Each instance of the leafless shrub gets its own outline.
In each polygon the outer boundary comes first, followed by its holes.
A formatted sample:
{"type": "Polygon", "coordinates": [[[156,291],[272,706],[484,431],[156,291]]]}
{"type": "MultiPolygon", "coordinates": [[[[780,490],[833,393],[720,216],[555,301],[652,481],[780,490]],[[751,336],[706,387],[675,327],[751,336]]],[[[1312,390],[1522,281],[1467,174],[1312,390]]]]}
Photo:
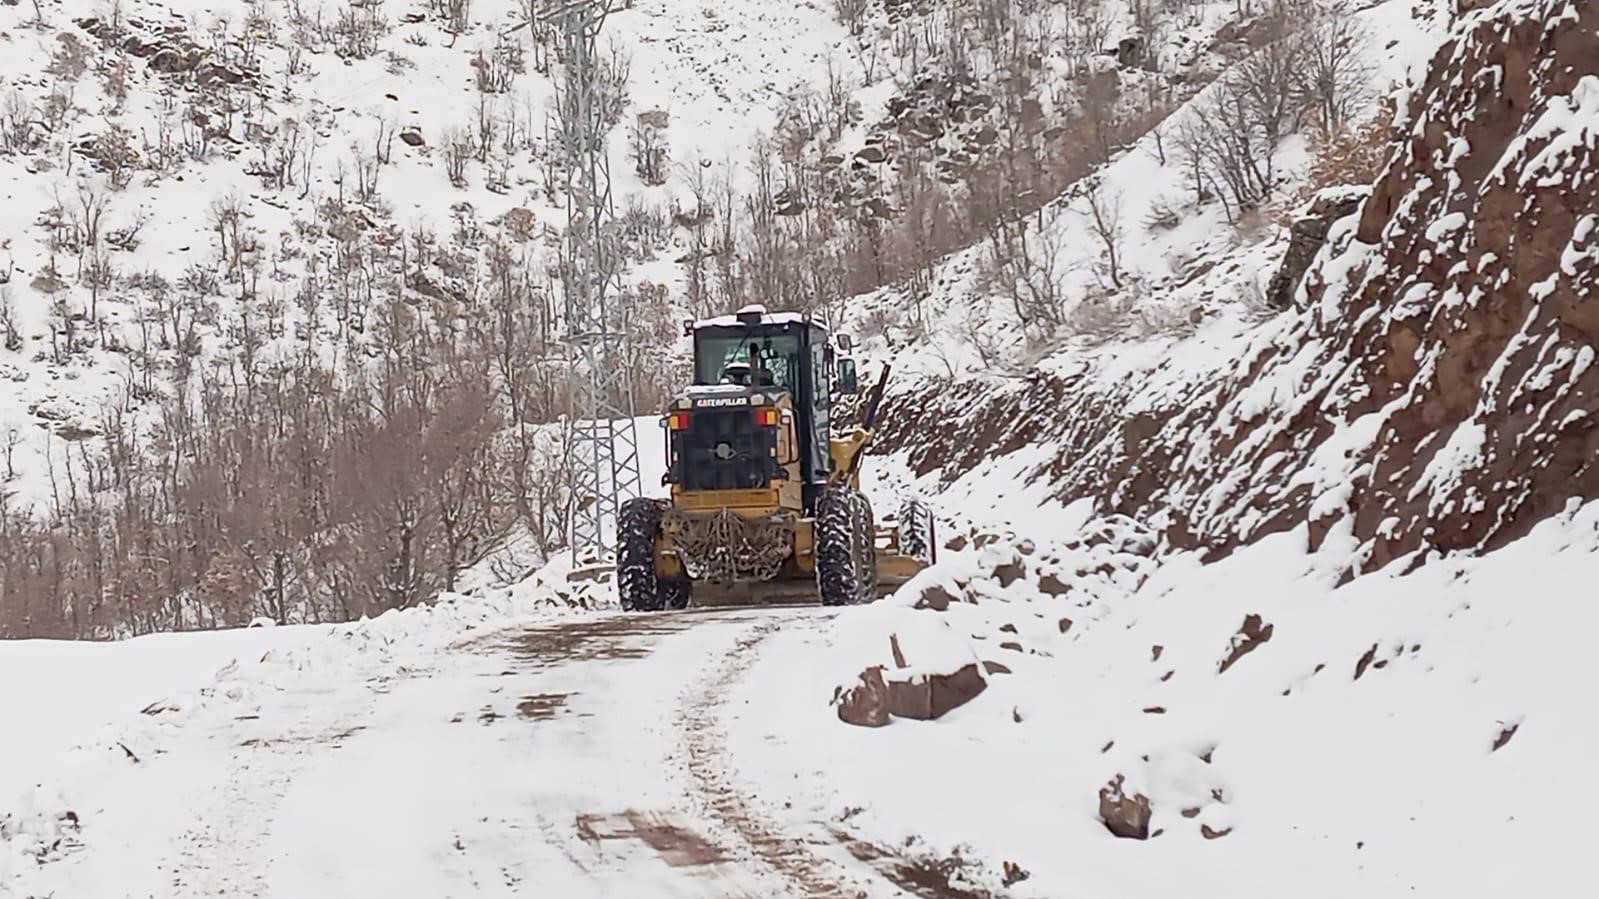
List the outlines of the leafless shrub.
{"type": "Polygon", "coordinates": [[[467,163],[474,156],[473,137],[465,128],[453,127],[445,130],[441,139],[441,150],[444,160],[446,173],[452,186],[463,187],[467,184],[466,169],[467,163]]]}
{"type": "Polygon", "coordinates": [[[471,26],[471,0],[439,0],[447,20],[447,30],[453,35],[458,36],[467,32],[471,26]]]}
{"type": "Polygon", "coordinates": [[[350,5],[340,11],[332,29],[334,50],[339,56],[354,59],[365,59],[377,53],[379,41],[390,28],[381,11],[381,4],[374,3],[360,6],[350,5]]]}
{"type": "Polygon", "coordinates": [[[1152,232],[1161,231],[1169,231],[1180,225],[1183,218],[1181,206],[1169,198],[1159,197],[1152,201],[1150,209],[1143,221],[1144,229],[1152,232]]]}
{"type": "Polygon", "coordinates": [[[1065,298],[1061,289],[1059,267],[1065,251],[1063,230],[1054,223],[1035,229],[1021,223],[995,228],[986,240],[982,278],[984,286],[1010,300],[1017,320],[1025,326],[1047,331],[1062,321],[1065,298]]]}
{"type": "Polygon", "coordinates": [[[628,85],[631,71],[631,54],[624,44],[611,40],[606,53],[600,54],[596,71],[595,102],[599,109],[603,120],[608,127],[618,124],[627,105],[629,97],[628,85]]]}
{"type": "Polygon", "coordinates": [[[520,43],[506,40],[502,36],[493,48],[486,51],[482,47],[478,50],[471,63],[475,71],[475,78],[478,91],[484,93],[507,93],[512,89],[517,75],[524,71],[523,55],[520,43]]]}
{"type": "MultiPolygon", "coordinates": [[[[1370,73],[1365,36],[1356,20],[1340,15],[1329,15],[1302,26],[1286,13],[1270,20],[1278,29],[1257,50],[1222,77],[1181,128],[1178,139],[1192,173],[1196,192],[1202,199],[1207,187],[1213,186],[1225,205],[1230,222],[1237,222],[1271,195],[1276,186],[1275,154],[1282,140],[1309,121],[1316,123],[1325,135],[1342,129],[1356,107],[1363,101],[1370,73]]],[[[1302,15],[1312,15],[1319,6],[1301,3],[1294,8],[1302,15]]]]}
{"type": "Polygon", "coordinates": [[[0,144],[7,153],[29,152],[40,142],[36,128],[38,113],[32,103],[18,90],[14,88],[7,92],[0,108],[0,144]]]}
{"type": "Polygon", "coordinates": [[[865,13],[869,10],[871,5],[870,0],[834,0],[834,9],[837,20],[847,28],[852,35],[859,35],[863,33],[865,26],[865,13]]]}
{"type": "Polygon", "coordinates": [[[15,298],[9,281],[0,285],[0,345],[13,353],[22,348],[22,338],[18,327],[15,298]]]}
{"type": "Polygon", "coordinates": [[[89,51],[87,45],[71,32],[63,32],[57,35],[57,47],[50,63],[46,68],[47,73],[57,77],[69,80],[76,80],[87,70],[89,51]]]}
{"type": "Polygon", "coordinates": [[[669,116],[665,110],[656,109],[638,113],[629,132],[629,150],[635,164],[635,171],[646,185],[659,185],[665,183],[668,158],[668,142],[666,138],[669,116]]]}
{"type": "Polygon", "coordinates": [[[147,211],[141,208],[132,221],[125,225],[110,229],[107,234],[106,241],[107,245],[115,249],[127,252],[131,252],[137,249],[141,242],[140,236],[144,227],[149,222],[149,215],[147,211]]]}
{"type": "Polygon", "coordinates": [[[111,189],[120,191],[128,186],[141,163],[140,155],[133,143],[133,135],[121,126],[113,124],[91,140],[90,153],[98,164],[99,168],[107,174],[111,189]]]}
{"type": "Polygon", "coordinates": [[[363,154],[358,150],[354,153],[353,168],[357,179],[355,197],[357,204],[370,207],[377,203],[379,198],[378,185],[381,164],[378,156],[363,154]]]}

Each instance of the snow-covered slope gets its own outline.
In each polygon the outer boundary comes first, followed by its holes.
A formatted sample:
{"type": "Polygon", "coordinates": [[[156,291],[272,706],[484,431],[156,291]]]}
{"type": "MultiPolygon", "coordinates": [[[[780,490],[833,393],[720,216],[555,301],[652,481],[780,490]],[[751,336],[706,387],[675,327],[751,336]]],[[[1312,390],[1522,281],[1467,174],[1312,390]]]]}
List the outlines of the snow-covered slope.
{"type": "MultiPolygon", "coordinates": [[[[1020,896],[1219,894],[1483,895],[1564,890],[1587,880],[1582,842],[1599,783],[1580,757],[1597,735],[1580,708],[1596,672],[1581,637],[1592,627],[1584,586],[1599,570],[1592,438],[1595,269],[1592,235],[1599,120],[1598,8],[1569,0],[1507,0],[1462,14],[1399,99],[1385,165],[1363,204],[1334,221],[1293,308],[1262,321],[1224,312],[1188,334],[1071,347],[1013,379],[935,376],[902,390],[884,416],[891,456],[878,471],[877,490],[924,492],[952,525],[944,561],[882,605],[788,636],[749,680],[736,742],[746,778],[774,786],[773,808],[829,817],[865,839],[916,841],[974,888],[1020,896]],[[981,692],[934,721],[913,720],[905,699],[935,671],[946,697],[973,693],[967,665],[982,673],[981,692]]],[[[1249,249],[1215,256],[1216,269],[1270,276],[1249,249]]]]}
{"type": "MultiPolygon", "coordinates": [[[[865,840],[907,845],[946,864],[955,882],[1014,897],[1221,895],[1492,895],[1561,892],[1587,880],[1588,821],[1599,787],[1588,757],[1599,734],[1592,716],[1576,713],[1599,670],[1585,645],[1598,620],[1582,596],[1599,566],[1599,503],[1546,519],[1526,537],[1485,557],[1440,563],[1408,576],[1380,572],[1336,588],[1346,541],[1307,555],[1304,525],[1208,565],[1186,552],[1154,564],[1137,530],[1097,527],[1024,542],[1014,537],[947,554],[938,574],[875,607],[779,634],[735,695],[732,749],[740,774],[772,815],[827,819],[865,840]],[[983,693],[933,722],[902,719],[872,730],[842,723],[829,699],[867,666],[882,665],[886,678],[904,680],[918,668],[945,672],[976,659],[992,664],[983,693]],[[1102,822],[1101,790],[1119,779],[1123,796],[1149,800],[1144,840],[1116,838],[1102,822]]],[[[1025,533],[1050,531],[1038,520],[1025,533]]]]}
{"type": "MultiPolygon", "coordinates": [[[[1567,35],[1584,33],[1591,7],[1522,3],[1473,13],[1433,60],[1427,75],[1403,94],[1388,166],[1359,213],[1338,221],[1305,281],[1303,306],[1258,323],[1226,313],[1190,335],[1060,352],[1017,381],[924,384],[904,394],[903,414],[887,414],[887,447],[903,450],[916,473],[954,478],[998,455],[1021,451],[1019,475],[1063,501],[1094,496],[1102,509],[1139,517],[1164,530],[1169,546],[1228,548],[1310,520],[1313,546],[1333,528],[1352,529],[1362,545],[1352,565],[1370,568],[1410,553],[1501,546],[1575,498],[1593,496],[1587,422],[1594,410],[1585,301],[1595,288],[1585,211],[1593,206],[1591,78],[1596,67],[1567,35]],[[978,439],[947,455],[918,438],[937,420],[960,420],[978,439]],[[1522,74],[1504,85],[1473,73],[1515,68],[1522,74]]],[[[1217,268],[1248,271],[1248,251],[1220,258],[1217,268]]]]}
{"type": "MultiPolygon", "coordinates": [[[[0,480],[21,504],[47,505],[75,444],[106,432],[113,408],[138,413],[155,397],[183,391],[195,359],[240,366],[311,350],[338,359],[381,345],[373,299],[397,288],[427,314],[448,319],[484,297],[485,237],[510,243],[528,268],[544,268],[555,258],[546,240],[564,224],[563,169],[555,162],[554,61],[544,30],[527,29],[524,5],[501,0],[463,4],[459,21],[442,5],[214,3],[191,0],[58,1],[0,7],[6,61],[0,67],[5,123],[0,149],[0,191],[7,208],[3,247],[4,313],[0,318],[0,438],[8,449],[0,480]],[[53,446],[54,473],[43,459],[53,446]]],[[[618,209],[636,206],[664,218],[679,185],[645,185],[637,174],[628,133],[641,113],[666,112],[655,128],[668,175],[685,162],[743,160],[754,134],[773,129],[783,96],[851,66],[847,34],[824,6],[767,0],[698,4],[640,0],[612,14],[600,43],[607,61],[626,82],[609,148],[618,209]]],[[[658,244],[639,250],[641,264],[665,249],[658,244]]]]}

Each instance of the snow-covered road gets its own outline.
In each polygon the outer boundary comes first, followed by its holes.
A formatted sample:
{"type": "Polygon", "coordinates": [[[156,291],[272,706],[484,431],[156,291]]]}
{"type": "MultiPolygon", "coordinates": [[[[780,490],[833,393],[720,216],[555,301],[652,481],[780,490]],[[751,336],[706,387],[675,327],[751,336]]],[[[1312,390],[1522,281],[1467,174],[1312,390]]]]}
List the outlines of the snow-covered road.
{"type": "Polygon", "coordinates": [[[968,895],[910,883],[882,850],[840,839],[825,822],[776,824],[753,815],[728,764],[722,705],[768,635],[788,627],[815,627],[829,611],[793,608],[583,617],[494,634],[438,654],[427,669],[398,667],[361,681],[288,690],[258,715],[229,721],[212,739],[234,742],[226,770],[163,865],[173,896],[439,898],[457,896],[648,897],[862,897],[968,895]]]}

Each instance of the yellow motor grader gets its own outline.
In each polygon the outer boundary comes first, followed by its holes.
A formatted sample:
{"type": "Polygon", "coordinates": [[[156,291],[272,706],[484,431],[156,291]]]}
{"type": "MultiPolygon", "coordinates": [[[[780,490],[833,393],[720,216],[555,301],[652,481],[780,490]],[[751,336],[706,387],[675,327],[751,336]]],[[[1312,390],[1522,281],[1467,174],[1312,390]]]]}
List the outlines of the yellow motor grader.
{"type": "MultiPolygon", "coordinates": [[[[859,483],[860,461],[870,441],[888,370],[867,397],[861,425],[835,435],[830,429],[831,413],[842,395],[859,393],[854,360],[838,356],[825,326],[806,315],[751,306],[732,314],[686,324],[693,341],[694,382],[663,414],[670,499],[636,498],[621,505],[617,522],[617,580],[622,608],[643,611],[699,605],[736,605],[791,601],[840,605],[868,601],[904,582],[934,560],[933,520],[925,507],[913,501],[902,504],[895,525],[880,528],[859,483]]],[[[851,342],[841,335],[836,348],[848,352],[851,342]]]]}

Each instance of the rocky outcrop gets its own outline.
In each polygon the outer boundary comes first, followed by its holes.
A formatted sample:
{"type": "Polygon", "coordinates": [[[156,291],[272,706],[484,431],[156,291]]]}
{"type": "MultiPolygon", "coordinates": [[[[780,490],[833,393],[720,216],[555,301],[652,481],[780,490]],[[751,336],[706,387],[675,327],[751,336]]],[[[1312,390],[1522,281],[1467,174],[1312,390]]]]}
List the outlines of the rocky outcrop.
{"type": "Polygon", "coordinates": [[[1309,268],[1324,245],[1333,224],[1355,213],[1370,192],[1368,188],[1347,186],[1327,189],[1318,193],[1298,214],[1290,227],[1289,244],[1282,262],[1266,290],[1266,303],[1274,309],[1283,310],[1292,307],[1294,295],[1309,268]]]}
{"type": "Polygon", "coordinates": [[[258,74],[219,58],[187,37],[182,27],[151,24],[130,16],[116,24],[93,17],[75,20],[78,26],[107,46],[121,49],[135,57],[144,59],[151,70],[165,75],[191,77],[200,85],[237,85],[254,82],[258,74]]]}
{"type": "Polygon", "coordinates": [[[1337,529],[1355,540],[1350,575],[1401,559],[1416,565],[1435,552],[1491,551],[1577,500],[1599,499],[1599,300],[1599,6],[1577,0],[1505,0],[1464,19],[1397,112],[1389,161],[1358,213],[1331,222],[1323,248],[1305,276],[1305,306],[1256,327],[1241,358],[1216,357],[1212,371],[1147,369],[1107,377],[1114,354],[1012,383],[939,384],[892,397],[878,442],[884,450],[903,449],[914,467],[952,477],[993,457],[1046,441],[1062,447],[1059,457],[1033,472],[1061,501],[1093,496],[1101,510],[1159,523],[1163,546],[1226,552],[1267,535],[1306,525],[1312,550],[1337,529]],[[940,453],[924,448],[932,422],[958,427],[966,439],[940,453]]]}

